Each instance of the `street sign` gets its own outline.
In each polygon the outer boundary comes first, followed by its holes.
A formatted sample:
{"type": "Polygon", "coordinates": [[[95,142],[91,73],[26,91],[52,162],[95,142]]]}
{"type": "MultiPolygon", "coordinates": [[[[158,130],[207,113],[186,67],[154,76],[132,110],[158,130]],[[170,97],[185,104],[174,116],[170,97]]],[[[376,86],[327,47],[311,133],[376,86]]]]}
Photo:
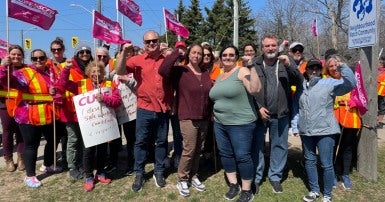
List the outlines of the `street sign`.
{"type": "Polygon", "coordinates": [[[350,12],[349,35],[349,39],[348,48],[356,48],[372,46],[377,42],[377,23],[378,25],[377,18],[377,0],[350,0],[350,6],[349,8],[350,12]]]}

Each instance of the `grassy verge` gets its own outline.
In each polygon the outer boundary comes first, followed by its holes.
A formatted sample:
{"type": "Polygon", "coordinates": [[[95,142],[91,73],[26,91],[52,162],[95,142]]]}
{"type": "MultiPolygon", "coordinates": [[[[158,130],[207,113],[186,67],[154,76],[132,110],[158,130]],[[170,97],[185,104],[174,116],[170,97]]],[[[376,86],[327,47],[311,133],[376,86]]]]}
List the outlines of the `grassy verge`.
{"type": "MultiPolygon", "coordinates": [[[[0,201],[183,201],[225,201],[223,195],[227,190],[227,186],[223,178],[223,170],[214,173],[205,163],[202,167],[201,177],[207,188],[206,192],[201,192],[191,189],[191,196],[187,198],[180,196],[175,186],[177,179],[176,173],[172,172],[167,178],[167,186],[161,189],[155,186],[152,177],[152,169],[150,165],[145,169],[150,172],[146,175],[147,180],[141,193],[135,193],[131,191],[131,186],[135,176],[123,177],[120,172],[113,176],[113,182],[109,185],[96,184],[95,189],[91,192],[87,193],[83,191],[83,185],[84,181],[72,182],[68,180],[67,173],[63,173],[49,176],[39,176],[45,177],[42,181],[44,185],[40,188],[36,189],[30,189],[23,185],[24,172],[19,171],[12,173],[6,173],[2,167],[0,170],[0,184],[1,190],[0,197],[0,201]]],[[[254,201],[302,201],[302,196],[308,192],[304,171],[300,164],[301,152],[298,148],[291,148],[289,153],[287,170],[283,184],[284,194],[274,194],[269,183],[265,181],[260,188],[260,194],[255,197],[254,201]]],[[[385,193],[385,156],[385,145],[379,147],[378,164],[378,181],[375,182],[366,180],[355,171],[351,175],[354,188],[350,191],[345,191],[341,186],[334,190],[334,201],[384,201],[385,193]]]]}

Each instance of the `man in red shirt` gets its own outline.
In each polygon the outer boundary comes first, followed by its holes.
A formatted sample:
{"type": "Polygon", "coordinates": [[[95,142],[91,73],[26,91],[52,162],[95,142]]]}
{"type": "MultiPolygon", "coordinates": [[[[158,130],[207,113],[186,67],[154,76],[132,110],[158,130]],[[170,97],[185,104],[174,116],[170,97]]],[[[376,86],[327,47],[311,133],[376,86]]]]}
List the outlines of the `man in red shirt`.
{"type": "MultiPolygon", "coordinates": [[[[169,117],[169,111],[171,108],[172,93],[171,82],[158,74],[158,70],[164,59],[160,49],[159,35],[157,32],[150,30],[143,35],[145,54],[134,56],[126,61],[126,69],[122,68],[117,64],[116,74],[133,73],[138,84],[137,91],[137,107],[136,132],[136,139],[134,149],[135,163],[134,168],[136,175],[132,188],[135,193],[141,191],[144,181],[145,167],[148,150],[148,144],[152,143],[151,135],[155,135],[155,151],[154,180],[157,187],[164,187],[166,183],[163,175],[165,168],[164,162],[167,155],[167,141],[169,117]]],[[[127,51],[131,48],[133,48],[132,44],[125,44],[122,51],[127,51]]]]}

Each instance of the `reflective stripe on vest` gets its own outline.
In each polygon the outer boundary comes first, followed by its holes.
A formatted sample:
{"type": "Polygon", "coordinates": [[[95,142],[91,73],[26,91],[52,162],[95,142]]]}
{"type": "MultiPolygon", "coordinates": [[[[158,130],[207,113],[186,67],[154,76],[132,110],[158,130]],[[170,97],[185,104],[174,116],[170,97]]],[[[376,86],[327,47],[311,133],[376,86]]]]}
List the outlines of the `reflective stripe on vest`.
{"type": "MultiPolygon", "coordinates": [[[[80,95],[81,94],[82,94],[92,90],[94,90],[94,89],[91,79],[87,78],[89,79],[83,79],[80,81],[80,85],[78,90],[80,95]]],[[[106,80],[105,81],[101,83],[100,88],[107,87],[111,87],[112,85],[112,81],[106,80]]]]}
{"type": "MultiPolygon", "coordinates": [[[[44,103],[38,103],[42,100],[31,100],[34,101],[38,101],[35,103],[31,103],[28,105],[29,115],[29,120],[30,124],[35,125],[46,125],[52,123],[52,107],[47,105],[51,105],[51,102],[48,103],[46,99],[44,103]]],[[[49,95],[49,89],[42,75],[38,73],[34,69],[30,68],[24,68],[22,71],[27,81],[29,81],[29,90],[31,94],[37,96],[30,96],[30,98],[45,98],[45,96],[49,95]]],[[[52,100],[52,95],[51,98],[52,100]]]]}

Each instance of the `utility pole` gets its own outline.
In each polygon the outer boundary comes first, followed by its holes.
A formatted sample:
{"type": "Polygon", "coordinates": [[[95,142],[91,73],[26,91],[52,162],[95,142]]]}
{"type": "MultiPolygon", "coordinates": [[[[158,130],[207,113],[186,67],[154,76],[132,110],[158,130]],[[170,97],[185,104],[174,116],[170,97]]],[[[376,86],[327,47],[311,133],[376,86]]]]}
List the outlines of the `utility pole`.
{"type": "MultiPolygon", "coordinates": [[[[378,180],[377,165],[378,160],[377,155],[378,150],[377,131],[376,127],[377,123],[377,113],[378,107],[377,98],[378,100],[377,91],[377,70],[379,47],[379,30],[377,27],[377,40],[374,46],[368,47],[360,48],[360,59],[362,70],[365,89],[367,93],[368,101],[368,111],[362,117],[362,121],[366,126],[362,127],[362,131],[360,137],[358,145],[357,158],[357,169],[360,174],[369,180],[378,180]]],[[[372,3],[377,5],[377,12],[376,23],[378,28],[378,21],[380,18],[380,0],[377,0],[372,3]]]]}
{"type": "Polygon", "coordinates": [[[233,42],[234,46],[238,47],[239,31],[238,33],[239,25],[239,11],[238,0],[233,0],[234,8],[234,23],[233,38],[233,42]]]}

